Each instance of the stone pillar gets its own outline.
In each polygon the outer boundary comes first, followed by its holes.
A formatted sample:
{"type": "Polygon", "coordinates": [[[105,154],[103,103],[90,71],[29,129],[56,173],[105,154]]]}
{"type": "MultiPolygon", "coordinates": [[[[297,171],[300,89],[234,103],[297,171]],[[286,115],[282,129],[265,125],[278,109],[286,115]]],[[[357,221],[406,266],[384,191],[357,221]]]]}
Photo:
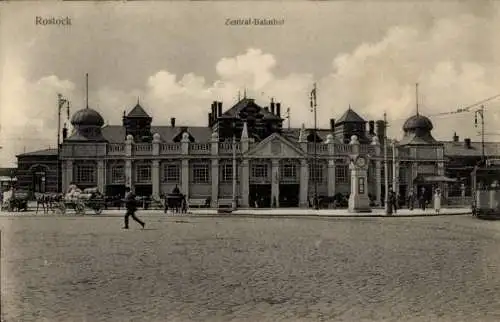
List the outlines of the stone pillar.
{"type": "Polygon", "coordinates": [[[73,182],[73,161],[71,160],[66,160],[63,164],[63,175],[64,179],[63,183],[62,192],[65,193],[68,191],[68,188],[71,182],[73,182]]]}
{"type": "Polygon", "coordinates": [[[219,180],[219,160],[217,159],[212,159],[211,162],[211,205],[209,205],[213,208],[217,208],[218,206],[218,202],[219,180]]]}
{"type": "Polygon", "coordinates": [[[132,163],[133,145],[133,136],[129,134],[126,138],[125,147],[125,153],[126,157],[125,162],[125,185],[130,188],[133,189],[132,163]]]}
{"type": "Polygon", "coordinates": [[[335,195],[336,191],[336,177],[335,168],[336,164],[335,159],[335,148],[334,139],[332,134],[328,134],[326,143],[328,146],[328,150],[329,158],[327,168],[328,174],[327,172],[328,196],[332,197],[335,195]]]}
{"type": "Polygon", "coordinates": [[[186,196],[186,201],[189,197],[189,160],[184,158],[181,162],[181,193],[185,194],[186,196]]]}
{"type": "Polygon", "coordinates": [[[375,177],[376,185],[376,197],[377,203],[380,207],[383,203],[382,196],[382,175],[381,177],[382,171],[382,163],[380,160],[376,160],[375,163],[375,173],[376,179],[375,177]]]}
{"type": "Polygon", "coordinates": [[[218,133],[214,131],[211,136],[210,140],[211,146],[211,154],[212,158],[211,163],[211,201],[210,208],[218,208],[219,184],[220,180],[219,175],[219,162],[218,158],[219,140],[218,133]]]}
{"type": "Polygon", "coordinates": [[[132,160],[130,159],[126,159],[125,162],[125,178],[126,186],[132,188],[133,188],[133,184],[132,169],[132,160]]]}
{"type": "Polygon", "coordinates": [[[392,158],[393,164],[393,182],[392,187],[393,185],[393,190],[398,198],[399,196],[399,154],[398,147],[394,144],[392,145],[393,151],[393,160],[392,158]]]}
{"type": "Polygon", "coordinates": [[[327,172],[327,178],[328,178],[327,182],[328,186],[328,195],[329,197],[333,197],[335,195],[336,191],[336,184],[335,163],[335,159],[330,159],[329,161],[328,159],[327,172]]]}
{"type": "MultiPolygon", "coordinates": [[[[445,174],[444,159],[444,152],[442,147],[438,147],[437,150],[437,175],[442,176],[446,175],[445,174]]],[[[448,196],[447,187],[447,183],[441,183],[440,186],[441,191],[442,195],[446,201],[448,196]]]]}
{"type": "Polygon", "coordinates": [[[272,176],[272,187],[271,202],[271,206],[273,206],[274,202],[275,199],[276,201],[276,207],[279,207],[279,182],[280,178],[279,177],[280,173],[279,164],[279,160],[277,159],[273,159],[272,162],[271,174],[272,176]]]}
{"type": "Polygon", "coordinates": [[[300,174],[300,187],[299,206],[302,208],[308,208],[308,194],[309,172],[308,163],[306,159],[302,159],[301,161],[300,174]]]}
{"type": "Polygon", "coordinates": [[[243,159],[241,165],[241,174],[240,181],[241,187],[242,207],[250,207],[249,200],[249,160],[247,159],[243,159]]]}
{"type": "Polygon", "coordinates": [[[185,132],[185,133],[182,134],[181,145],[181,149],[182,153],[185,157],[181,162],[181,193],[182,193],[186,196],[186,200],[189,200],[189,160],[187,157],[189,154],[189,134],[185,132]]]}
{"type": "Polygon", "coordinates": [[[160,161],[158,160],[152,160],[151,176],[152,184],[152,195],[153,199],[158,200],[159,200],[160,196],[160,161]]]}
{"type": "Polygon", "coordinates": [[[376,189],[375,187],[376,200],[376,204],[380,206],[383,204],[382,195],[382,163],[381,158],[384,158],[383,157],[379,140],[377,136],[374,136],[372,139],[371,145],[374,146],[375,154],[375,181],[376,189]]]}
{"type": "Polygon", "coordinates": [[[103,160],[98,160],[97,163],[97,186],[98,190],[102,193],[105,193],[106,181],[106,162],[103,160]]]}

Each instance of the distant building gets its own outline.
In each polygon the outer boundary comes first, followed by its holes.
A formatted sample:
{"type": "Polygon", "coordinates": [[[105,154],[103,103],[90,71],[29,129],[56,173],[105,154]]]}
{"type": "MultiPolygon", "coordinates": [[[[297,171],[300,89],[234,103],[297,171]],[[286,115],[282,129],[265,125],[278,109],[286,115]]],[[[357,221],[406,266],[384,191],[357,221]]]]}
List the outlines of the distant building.
{"type": "MultiPolygon", "coordinates": [[[[177,185],[188,198],[191,204],[199,204],[210,198],[213,204],[230,203],[232,198],[232,179],[233,139],[234,135],[237,164],[236,178],[238,205],[245,207],[257,205],[268,208],[276,199],[276,205],[283,207],[307,207],[316,188],[319,196],[332,197],[339,193],[347,195],[350,191],[349,155],[356,151],[369,157],[368,184],[369,193],[377,204],[383,204],[385,186],[384,177],[384,140],[386,129],[384,121],[366,121],[350,107],[337,121],[330,119],[330,128],[317,130],[302,128],[287,129],[282,127],[281,104],[271,101],[268,107],[260,107],[253,99],[244,97],[224,112],[222,102],[213,102],[207,114],[207,126],[189,126],[171,118],[170,125],[152,126],[152,118],[138,102],[128,113],[124,113],[121,125],[105,125],[102,116],[95,110],[88,108],[77,111],[72,117],[73,133],[64,139],[61,148],[61,186],[64,191],[73,181],[82,188],[96,186],[109,195],[123,194],[126,185],[133,187],[138,195],[151,195],[156,198],[171,191],[177,185]],[[353,144],[351,140],[355,134],[359,143],[353,144]]],[[[466,193],[461,184],[468,184],[471,167],[478,158],[477,143],[460,143],[457,138],[450,142],[436,142],[431,133],[433,126],[428,118],[417,113],[406,121],[403,127],[404,135],[395,145],[395,158],[396,180],[393,182],[393,142],[387,143],[389,185],[404,198],[410,191],[419,192],[424,188],[429,199],[435,186],[442,187],[446,197],[450,187],[461,186],[460,196],[466,193]]],[[[57,178],[54,167],[57,163],[57,150],[29,153],[18,156],[21,176],[19,184],[40,191],[37,177],[40,167],[45,168],[45,191],[55,191],[57,178]]],[[[488,143],[487,155],[500,155],[494,148],[500,144],[488,143]]]]}
{"type": "Polygon", "coordinates": [[[16,172],[17,182],[19,189],[28,191],[32,193],[57,192],[57,149],[45,149],[42,150],[31,152],[21,154],[17,156],[18,167],[16,172]]]}

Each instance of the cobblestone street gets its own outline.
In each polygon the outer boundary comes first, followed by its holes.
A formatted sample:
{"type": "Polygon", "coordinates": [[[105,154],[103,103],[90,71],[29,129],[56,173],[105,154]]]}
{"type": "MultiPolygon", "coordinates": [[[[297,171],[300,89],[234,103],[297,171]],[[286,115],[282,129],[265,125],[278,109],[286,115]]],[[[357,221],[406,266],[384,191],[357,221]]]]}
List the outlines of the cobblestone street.
{"type": "Polygon", "coordinates": [[[83,217],[1,217],[2,239],[2,312],[4,321],[301,321],[500,321],[500,222],[481,221],[468,216],[397,218],[272,218],[169,217],[159,214],[142,214],[147,224],[145,231],[132,221],[130,231],[122,230],[122,218],[117,216],[83,217]]]}

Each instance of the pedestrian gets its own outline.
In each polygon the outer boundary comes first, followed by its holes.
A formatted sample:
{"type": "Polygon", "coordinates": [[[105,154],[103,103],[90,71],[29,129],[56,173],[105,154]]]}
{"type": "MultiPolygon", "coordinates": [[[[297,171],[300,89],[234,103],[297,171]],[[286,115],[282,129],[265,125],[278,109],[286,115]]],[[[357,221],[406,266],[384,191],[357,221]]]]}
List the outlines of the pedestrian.
{"type": "Polygon", "coordinates": [[[396,214],[397,214],[398,204],[398,197],[394,191],[391,191],[392,196],[391,200],[392,200],[391,206],[393,207],[393,213],[396,214]]]}
{"type": "Polygon", "coordinates": [[[422,188],[421,191],[419,198],[420,209],[421,208],[424,212],[426,208],[426,203],[425,188],[422,188]]]}
{"type": "Polygon", "coordinates": [[[388,215],[392,215],[394,210],[395,200],[395,195],[392,189],[390,189],[388,194],[387,203],[387,213],[388,215]]]}
{"type": "Polygon", "coordinates": [[[126,187],[125,192],[125,200],[126,212],[124,220],[124,225],[123,229],[128,229],[129,227],[129,218],[130,216],[137,222],[141,225],[144,230],[145,226],[145,223],[138,218],[136,217],[135,213],[137,209],[136,197],[134,193],[131,191],[130,187],[126,187]]]}
{"type": "Polygon", "coordinates": [[[414,199],[413,190],[410,190],[408,196],[408,208],[409,210],[413,210],[414,206],[414,199]]]}
{"type": "Polygon", "coordinates": [[[434,207],[436,214],[438,214],[440,213],[441,203],[441,193],[440,189],[436,189],[436,191],[434,197],[434,207]]]}

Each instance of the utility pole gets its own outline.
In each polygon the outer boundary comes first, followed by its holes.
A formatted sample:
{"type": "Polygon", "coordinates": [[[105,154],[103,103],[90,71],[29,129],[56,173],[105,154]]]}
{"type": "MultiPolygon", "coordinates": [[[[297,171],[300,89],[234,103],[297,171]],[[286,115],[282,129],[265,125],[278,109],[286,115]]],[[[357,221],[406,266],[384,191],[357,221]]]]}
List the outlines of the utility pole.
{"type": "Polygon", "coordinates": [[[61,172],[60,165],[60,149],[61,141],[60,143],[61,127],[61,111],[66,105],[68,118],[69,118],[69,101],[62,96],[62,94],[57,94],[58,98],[58,111],[57,142],[57,183],[56,190],[59,194],[60,190],[60,170],[61,172]]]}
{"type": "Polygon", "coordinates": [[[388,200],[389,200],[388,196],[389,192],[388,167],[387,144],[387,116],[385,112],[384,113],[384,128],[385,126],[384,133],[383,143],[384,145],[384,181],[385,185],[384,190],[385,194],[384,199],[385,213],[388,214],[389,210],[388,200]]]}
{"type": "Polygon", "coordinates": [[[485,134],[484,117],[484,105],[481,105],[480,109],[475,112],[475,125],[476,129],[478,125],[477,115],[479,114],[481,118],[481,141],[482,149],[481,160],[483,164],[485,160],[485,142],[484,138],[485,134]]]}
{"type": "Polygon", "coordinates": [[[237,122],[233,121],[233,127],[232,148],[232,198],[232,209],[234,212],[237,208],[237,200],[236,185],[237,181],[236,174],[236,165],[237,167],[236,158],[236,123],[237,122]]]}
{"type": "MultiPolygon", "coordinates": [[[[316,140],[317,136],[317,92],[316,83],[315,83],[310,95],[310,104],[311,110],[314,114],[314,133],[313,138],[314,150],[313,169],[314,169],[313,173],[315,174],[318,172],[317,155],[317,144],[316,140]]],[[[317,192],[318,188],[318,182],[319,178],[314,178],[314,208],[319,209],[317,192]]]]}
{"type": "Polygon", "coordinates": [[[396,140],[392,140],[392,172],[393,176],[392,185],[392,189],[396,196],[398,195],[397,189],[398,181],[397,169],[396,162],[396,140]]]}

